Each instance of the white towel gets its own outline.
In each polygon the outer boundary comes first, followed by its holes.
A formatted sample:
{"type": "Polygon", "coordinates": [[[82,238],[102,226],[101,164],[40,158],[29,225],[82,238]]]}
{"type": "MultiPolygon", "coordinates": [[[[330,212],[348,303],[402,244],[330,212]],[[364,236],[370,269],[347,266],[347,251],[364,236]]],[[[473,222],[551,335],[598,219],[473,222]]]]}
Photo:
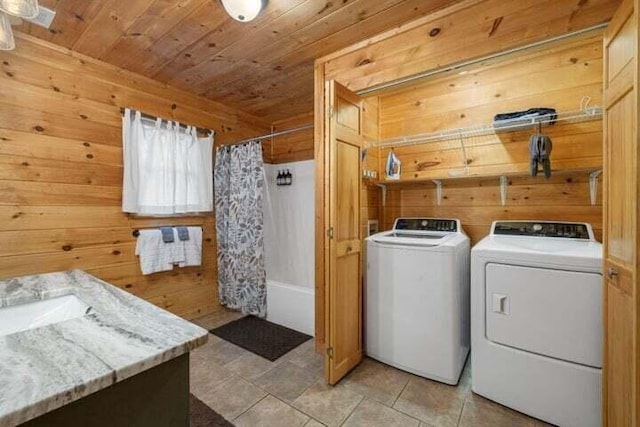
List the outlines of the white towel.
{"type": "Polygon", "coordinates": [[[173,230],[174,239],[172,243],[165,243],[165,247],[168,254],[167,258],[171,264],[179,264],[185,262],[185,251],[184,247],[183,242],[179,240],[177,229],[173,227],[172,232],[173,230]]]}
{"type": "Polygon", "coordinates": [[[198,227],[188,227],[189,240],[185,241],[179,241],[176,229],[175,241],[184,244],[184,261],[179,263],[179,267],[192,266],[201,266],[202,250],[202,228],[198,227]]]}
{"type": "Polygon", "coordinates": [[[173,264],[177,264],[185,262],[185,251],[178,239],[174,229],[175,238],[173,243],[163,243],[162,234],[159,229],[149,229],[147,230],[140,230],[136,246],[135,254],[139,256],[141,270],[144,275],[165,271],[169,271],[173,269],[173,264]]]}

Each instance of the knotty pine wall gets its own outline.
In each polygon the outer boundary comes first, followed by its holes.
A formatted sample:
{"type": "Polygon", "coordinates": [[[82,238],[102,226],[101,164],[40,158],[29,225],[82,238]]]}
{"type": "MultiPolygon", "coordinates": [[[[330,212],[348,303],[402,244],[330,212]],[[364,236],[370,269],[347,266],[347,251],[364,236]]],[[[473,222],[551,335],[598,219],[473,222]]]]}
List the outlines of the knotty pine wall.
{"type": "MultiPolygon", "coordinates": [[[[263,151],[265,162],[275,164],[310,160],[314,158],[313,132],[313,128],[312,128],[278,136],[263,141],[263,151]]],[[[276,132],[295,128],[306,125],[313,124],[313,112],[308,113],[282,120],[272,123],[271,131],[276,132]]]]}
{"type": "MultiPolygon", "coordinates": [[[[492,220],[501,219],[527,219],[585,221],[591,223],[600,238],[602,225],[601,187],[596,206],[590,204],[588,173],[602,167],[602,122],[598,120],[545,127],[542,131],[551,137],[553,144],[552,156],[553,179],[527,177],[529,166],[528,139],[535,129],[465,139],[468,167],[466,171],[459,140],[400,147],[394,149],[402,164],[403,185],[390,184],[383,216],[384,228],[390,228],[396,216],[432,216],[460,218],[474,243],[487,234],[492,220]],[[510,175],[506,207],[500,204],[499,178],[501,174],[510,175]],[[443,198],[441,206],[437,206],[434,185],[430,179],[443,179],[443,198]]],[[[491,123],[495,113],[522,110],[532,107],[552,107],[560,111],[579,110],[582,97],[590,96],[592,105],[602,105],[602,32],[595,32],[552,43],[538,49],[456,71],[442,77],[434,78],[379,96],[380,134],[382,139],[491,123]]],[[[386,159],[388,148],[380,151],[380,159],[386,159]]]]}
{"type": "Polygon", "coordinates": [[[549,220],[587,222],[593,225],[597,239],[602,239],[602,191],[601,180],[598,191],[598,203],[594,206],[590,206],[588,173],[555,174],[550,180],[520,176],[509,177],[507,204],[501,207],[499,182],[497,178],[466,179],[443,181],[443,199],[441,205],[437,206],[434,185],[424,184],[414,186],[394,187],[389,188],[383,216],[384,229],[390,229],[396,217],[430,217],[459,218],[473,245],[488,234],[492,220],[513,219],[549,220]]]}
{"type": "Polygon", "coordinates": [[[462,0],[435,12],[316,60],[316,66],[324,80],[336,80],[351,90],[356,91],[428,71],[503,51],[608,22],[619,5],[621,0],[597,0],[581,1],[571,0],[515,1],[493,0],[462,0]]]}
{"type": "Polygon", "coordinates": [[[71,269],[82,269],[185,318],[193,318],[219,309],[217,298],[214,216],[159,220],[132,219],[121,212],[122,166],[121,107],[129,106],[151,114],[217,130],[216,145],[267,132],[270,125],[218,104],[18,33],[16,50],[0,53],[0,278],[71,269]],[[177,268],[170,272],[141,276],[135,251],[135,240],[132,229],[158,226],[163,224],[202,225],[204,232],[203,266],[199,267],[177,268]]]}

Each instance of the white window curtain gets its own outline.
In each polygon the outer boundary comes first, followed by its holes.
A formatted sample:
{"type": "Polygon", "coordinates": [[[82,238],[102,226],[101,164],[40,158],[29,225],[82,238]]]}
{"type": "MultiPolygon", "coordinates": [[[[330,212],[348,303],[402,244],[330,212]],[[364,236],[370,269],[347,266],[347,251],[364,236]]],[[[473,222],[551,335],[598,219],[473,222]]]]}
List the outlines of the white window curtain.
{"type": "Polygon", "coordinates": [[[122,208],[124,212],[146,215],[171,215],[213,211],[213,169],[212,165],[213,133],[205,138],[198,138],[196,127],[181,128],[179,123],[158,119],[154,121],[142,117],[140,112],[126,109],[123,119],[123,146],[124,164],[123,197],[122,208]]]}

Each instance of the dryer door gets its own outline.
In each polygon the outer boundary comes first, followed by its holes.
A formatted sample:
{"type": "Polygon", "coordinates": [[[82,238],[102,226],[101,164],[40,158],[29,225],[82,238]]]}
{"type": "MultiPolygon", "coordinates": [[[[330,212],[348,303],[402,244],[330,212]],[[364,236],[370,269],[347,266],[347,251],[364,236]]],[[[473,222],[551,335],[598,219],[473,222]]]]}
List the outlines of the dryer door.
{"type": "Polygon", "coordinates": [[[601,274],[566,271],[489,263],[486,267],[486,337],[496,343],[538,354],[594,367],[601,367],[602,331],[602,278],[601,274]]]}

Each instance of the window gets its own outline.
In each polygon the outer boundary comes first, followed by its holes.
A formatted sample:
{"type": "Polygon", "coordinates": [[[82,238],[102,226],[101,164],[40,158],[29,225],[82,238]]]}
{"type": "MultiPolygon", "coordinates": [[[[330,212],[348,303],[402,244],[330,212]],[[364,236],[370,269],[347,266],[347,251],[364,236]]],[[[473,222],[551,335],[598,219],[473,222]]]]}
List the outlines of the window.
{"type": "Polygon", "coordinates": [[[183,215],[213,211],[212,153],[213,145],[213,134],[205,138],[199,138],[195,126],[182,127],[177,123],[160,119],[152,120],[144,118],[140,112],[126,109],[123,119],[123,148],[124,158],[123,211],[140,215],[183,215]]]}

